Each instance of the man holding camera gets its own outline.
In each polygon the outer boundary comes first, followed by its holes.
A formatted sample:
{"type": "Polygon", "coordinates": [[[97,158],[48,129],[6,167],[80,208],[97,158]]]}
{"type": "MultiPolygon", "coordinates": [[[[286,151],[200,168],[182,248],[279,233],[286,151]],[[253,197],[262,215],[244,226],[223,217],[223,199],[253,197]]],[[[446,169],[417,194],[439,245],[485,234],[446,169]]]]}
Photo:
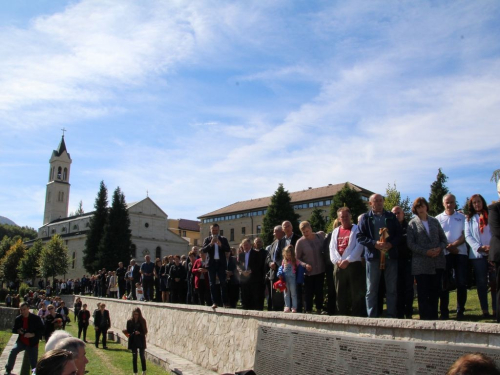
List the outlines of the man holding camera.
{"type": "Polygon", "coordinates": [[[19,335],[16,343],[12,349],[9,356],[8,361],[5,367],[5,373],[10,375],[14,366],[18,353],[25,350],[28,355],[31,369],[36,368],[38,357],[38,344],[44,330],[44,326],[40,317],[34,314],[30,313],[29,305],[24,301],[20,306],[21,315],[17,316],[14,323],[13,333],[19,335]]]}

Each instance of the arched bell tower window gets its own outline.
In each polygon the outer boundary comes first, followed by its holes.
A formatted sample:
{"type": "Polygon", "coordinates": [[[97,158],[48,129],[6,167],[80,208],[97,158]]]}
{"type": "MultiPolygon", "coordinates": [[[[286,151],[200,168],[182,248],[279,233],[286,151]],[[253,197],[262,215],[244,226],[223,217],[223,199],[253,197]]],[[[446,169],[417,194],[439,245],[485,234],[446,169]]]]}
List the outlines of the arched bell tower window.
{"type": "Polygon", "coordinates": [[[62,176],[62,168],[60,167],[58,167],[57,178],[57,179],[61,180],[62,176]]]}
{"type": "Polygon", "coordinates": [[[161,259],[161,248],[159,245],[157,248],[156,246],[155,253],[155,258],[157,258],[161,259]]]}
{"type": "Polygon", "coordinates": [[[66,181],[67,181],[67,175],[68,171],[67,168],[64,168],[63,176],[63,180],[66,181]]]}
{"type": "Polygon", "coordinates": [[[52,167],[50,173],[50,181],[54,180],[54,177],[55,167],[52,167]]]}

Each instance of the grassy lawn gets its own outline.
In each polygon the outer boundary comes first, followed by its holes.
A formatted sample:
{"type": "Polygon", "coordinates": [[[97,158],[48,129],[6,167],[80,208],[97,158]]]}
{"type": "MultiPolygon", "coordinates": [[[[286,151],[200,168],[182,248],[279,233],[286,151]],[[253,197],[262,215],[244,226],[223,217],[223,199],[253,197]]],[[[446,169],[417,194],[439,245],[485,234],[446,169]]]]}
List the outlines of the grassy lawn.
{"type": "MultiPolygon", "coordinates": [[[[87,332],[87,338],[86,355],[89,361],[86,367],[87,374],[98,375],[120,375],[133,373],[132,362],[132,354],[127,348],[113,341],[107,341],[108,350],[103,350],[101,344],[98,350],[94,345],[95,331],[91,325],[87,332]]],[[[170,374],[170,372],[147,360],[147,375],[159,375],[170,374]]],[[[0,348],[3,349],[11,336],[10,330],[8,331],[0,331],[0,348]]],[[[72,323],[66,326],[66,330],[77,338],[78,330],[76,323],[72,323]]],[[[20,375],[30,375],[29,364],[25,359],[22,370],[20,375]]],[[[45,352],[45,342],[41,341],[39,348],[39,357],[45,352]]],[[[138,359],[138,363],[139,375],[141,372],[140,359],[138,359]]]]}

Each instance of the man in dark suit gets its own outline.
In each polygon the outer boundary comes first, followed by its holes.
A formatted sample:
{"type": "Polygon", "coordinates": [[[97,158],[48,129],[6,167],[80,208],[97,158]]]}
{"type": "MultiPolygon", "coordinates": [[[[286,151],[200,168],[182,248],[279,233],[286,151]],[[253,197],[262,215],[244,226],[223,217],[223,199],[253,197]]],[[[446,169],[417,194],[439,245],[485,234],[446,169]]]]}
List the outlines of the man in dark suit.
{"type": "MultiPolygon", "coordinates": [[[[282,228],[285,234],[285,235],[281,240],[280,244],[281,252],[287,245],[292,245],[295,247],[298,240],[302,237],[293,232],[293,227],[291,221],[284,221],[282,224],[282,228]]],[[[297,298],[298,302],[297,307],[297,313],[301,313],[303,309],[303,284],[297,284],[297,298]]]]}
{"type": "Polygon", "coordinates": [[[266,286],[268,290],[268,310],[279,311],[283,311],[284,307],[284,302],[283,293],[280,293],[273,289],[273,285],[278,279],[277,274],[278,270],[282,263],[282,255],[281,240],[285,235],[281,225],[279,225],[274,228],[274,236],[275,240],[269,247],[268,254],[266,258],[266,266],[265,270],[266,274],[266,286]]]}
{"type": "Polygon", "coordinates": [[[210,287],[212,301],[215,303],[211,307],[217,308],[215,301],[219,300],[217,297],[216,275],[220,281],[220,285],[223,307],[229,307],[226,283],[222,282],[226,279],[226,261],[225,252],[230,252],[230,247],[226,238],[219,235],[219,225],[215,223],[210,227],[211,235],[205,239],[201,251],[208,254],[209,258],[209,265],[208,272],[210,287]]]}
{"type": "Polygon", "coordinates": [[[226,252],[226,264],[227,268],[226,275],[226,284],[227,286],[229,303],[231,308],[236,308],[237,303],[239,298],[239,288],[240,288],[238,275],[237,264],[237,260],[233,255],[232,257],[232,252],[226,252]]]}
{"type": "Polygon", "coordinates": [[[38,345],[41,337],[44,331],[43,323],[40,317],[34,314],[30,313],[29,305],[24,301],[20,306],[21,315],[17,316],[15,319],[12,333],[19,334],[18,338],[10,353],[5,369],[6,374],[10,374],[14,366],[18,353],[25,350],[28,355],[31,369],[36,368],[38,353],[38,345]]]}
{"type": "Polygon", "coordinates": [[[259,253],[252,249],[252,245],[250,239],[245,239],[241,244],[243,250],[238,257],[238,270],[240,274],[241,295],[242,307],[243,309],[252,310],[260,310],[262,307],[260,301],[262,280],[263,274],[262,259],[259,253]]]}
{"type": "MultiPolygon", "coordinates": [[[[496,272],[497,294],[496,296],[497,300],[497,306],[500,301],[500,287],[498,287],[500,284],[500,201],[496,202],[488,207],[489,212],[488,223],[491,233],[490,247],[489,256],[489,260],[495,263],[496,272]]],[[[497,308],[496,315],[497,322],[500,322],[500,309],[497,308]]],[[[497,190],[500,198],[500,181],[498,181],[497,186],[497,190]]]]}

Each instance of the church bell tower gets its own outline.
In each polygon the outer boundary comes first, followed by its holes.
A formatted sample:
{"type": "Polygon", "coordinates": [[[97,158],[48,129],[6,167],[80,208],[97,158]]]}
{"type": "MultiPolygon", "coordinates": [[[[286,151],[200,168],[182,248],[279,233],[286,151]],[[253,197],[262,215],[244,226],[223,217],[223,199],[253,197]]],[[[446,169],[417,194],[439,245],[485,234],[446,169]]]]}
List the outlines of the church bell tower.
{"type": "Polygon", "coordinates": [[[52,155],[49,161],[50,166],[49,173],[49,177],[46,190],[46,195],[43,225],[60,218],[64,218],[68,216],[70,185],[69,181],[70,175],[70,169],[72,161],[66,147],[63,133],[62,138],[57,150],[53,150],[52,155]]]}

